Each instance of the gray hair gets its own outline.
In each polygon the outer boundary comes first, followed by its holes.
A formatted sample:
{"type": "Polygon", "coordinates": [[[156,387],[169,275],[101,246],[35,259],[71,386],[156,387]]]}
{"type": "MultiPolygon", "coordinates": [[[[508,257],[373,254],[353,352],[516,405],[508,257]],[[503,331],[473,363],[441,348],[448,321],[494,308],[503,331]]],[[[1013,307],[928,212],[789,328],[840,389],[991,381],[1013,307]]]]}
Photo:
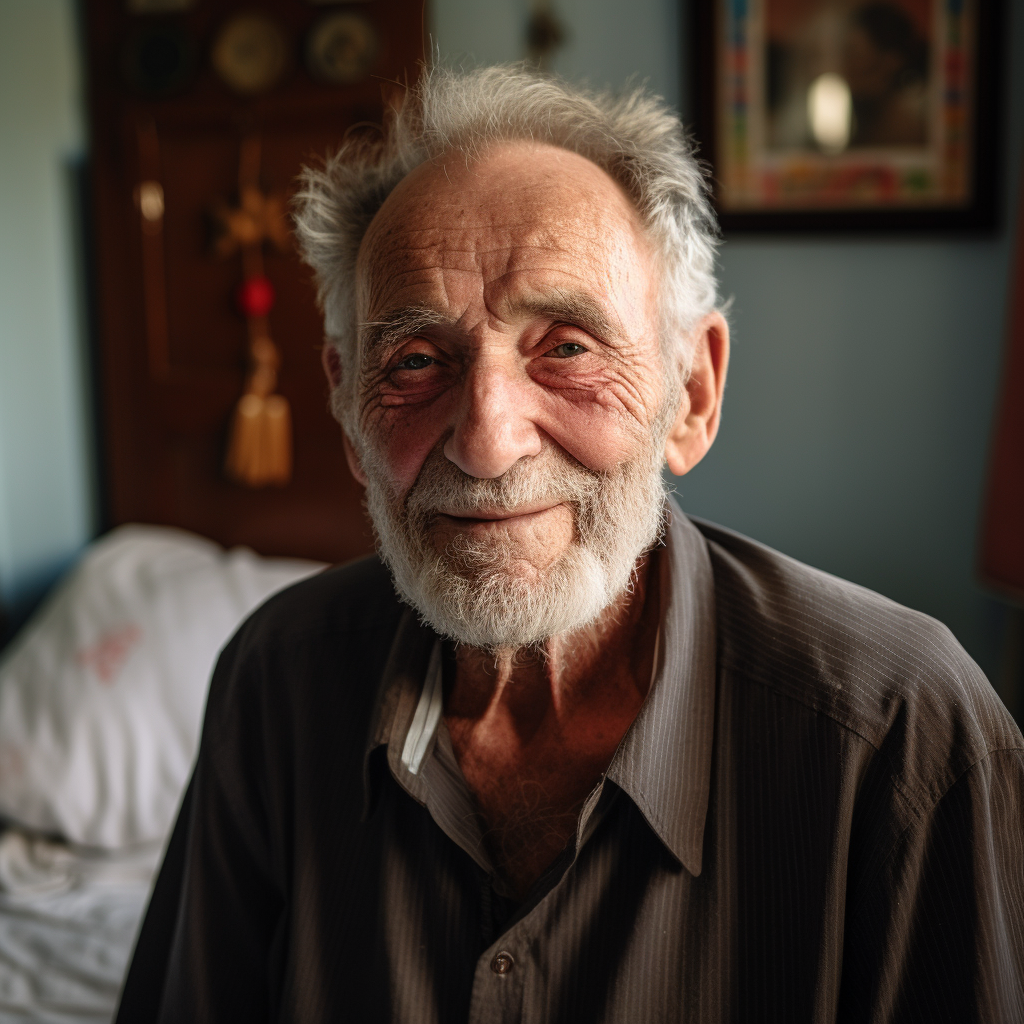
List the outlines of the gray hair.
{"type": "Polygon", "coordinates": [[[620,97],[574,87],[518,64],[459,72],[439,66],[426,68],[406,101],[391,116],[382,138],[351,137],[321,168],[305,168],[294,203],[298,240],[304,260],[314,269],[327,338],[336,346],[341,361],[342,383],[331,402],[354,442],[358,436],[353,389],[357,378],[356,259],[364,233],[390,193],[411,170],[447,152],[459,152],[471,157],[497,142],[532,141],[558,146],[591,160],[621,186],[633,202],[658,255],[661,268],[661,347],[667,368],[676,367],[673,384],[686,377],[692,357],[690,334],[698,321],[717,306],[717,287],[714,270],[718,232],[702,170],[694,155],[694,144],[665,102],[638,86],[620,97]]]}

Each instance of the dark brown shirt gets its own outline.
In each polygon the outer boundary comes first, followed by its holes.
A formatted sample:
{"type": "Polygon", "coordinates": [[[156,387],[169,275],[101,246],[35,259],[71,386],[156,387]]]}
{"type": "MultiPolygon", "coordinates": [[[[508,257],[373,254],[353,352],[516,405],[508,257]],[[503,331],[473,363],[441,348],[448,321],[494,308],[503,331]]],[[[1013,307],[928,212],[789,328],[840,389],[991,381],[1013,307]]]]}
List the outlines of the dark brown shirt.
{"type": "Polygon", "coordinates": [[[659,654],[649,697],[582,811],[575,839],[520,906],[508,898],[487,854],[478,818],[439,715],[441,646],[399,603],[385,569],[375,559],[330,571],[272,599],[245,624],[221,657],[211,689],[199,759],[136,950],[118,1019],[123,1024],[145,1021],[452,1022],[713,1022],[1024,1021],[1024,741],[981,673],[941,624],[712,525],[692,522],[673,509],[665,546],[659,654]]]}

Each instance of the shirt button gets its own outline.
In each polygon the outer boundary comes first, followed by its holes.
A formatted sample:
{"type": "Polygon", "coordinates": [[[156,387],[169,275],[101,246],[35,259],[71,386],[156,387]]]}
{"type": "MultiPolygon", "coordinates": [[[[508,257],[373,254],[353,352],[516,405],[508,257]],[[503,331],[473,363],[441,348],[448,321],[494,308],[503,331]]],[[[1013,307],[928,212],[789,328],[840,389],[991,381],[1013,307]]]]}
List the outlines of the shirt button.
{"type": "Polygon", "coordinates": [[[491,968],[494,973],[498,975],[505,975],[511,972],[514,965],[514,958],[508,951],[501,951],[496,954],[491,963],[491,968]]]}

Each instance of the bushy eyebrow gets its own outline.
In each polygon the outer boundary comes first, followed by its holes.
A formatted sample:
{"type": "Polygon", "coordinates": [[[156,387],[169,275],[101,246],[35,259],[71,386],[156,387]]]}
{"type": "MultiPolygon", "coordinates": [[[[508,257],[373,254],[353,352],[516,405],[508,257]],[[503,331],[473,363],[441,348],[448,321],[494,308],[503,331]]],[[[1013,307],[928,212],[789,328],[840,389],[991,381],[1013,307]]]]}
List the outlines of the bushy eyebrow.
{"type": "Polygon", "coordinates": [[[579,327],[599,340],[609,341],[621,333],[615,329],[596,300],[585,292],[559,291],[549,295],[516,299],[504,304],[502,312],[509,320],[526,319],[545,319],[557,323],[566,323],[579,327]]]}
{"type": "MultiPolygon", "coordinates": [[[[519,298],[503,303],[500,311],[503,318],[509,321],[540,319],[577,326],[601,341],[611,341],[619,334],[594,298],[585,292],[559,291],[552,294],[519,298]]],[[[360,334],[364,353],[373,356],[390,350],[406,339],[433,327],[443,326],[454,327],[457,319],[426,306],[406,306],[397,308],[384,314],[378,319],[360,324],[360,334]]]]}
{"type": "Polygon", "coordinates": [[[409,306],[398,308],[387,313],[377,320],[364,322],[359,327],[364,353],[372,355],[395,347],[407,338],[432,327],[454,325],[454,319],[428,307],[409,306]]]}

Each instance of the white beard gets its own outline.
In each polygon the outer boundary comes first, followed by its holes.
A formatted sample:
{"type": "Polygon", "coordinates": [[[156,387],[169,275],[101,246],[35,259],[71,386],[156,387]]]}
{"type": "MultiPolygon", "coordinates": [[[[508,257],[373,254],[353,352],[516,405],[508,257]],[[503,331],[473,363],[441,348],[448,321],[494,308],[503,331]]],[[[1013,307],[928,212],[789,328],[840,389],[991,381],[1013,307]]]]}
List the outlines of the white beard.
{"type": "Polygon", "coordinates": [[[470,478],[444,456],[440,445],[427,457],[415,483],[403,497],[396,494],[370,444],[360,446],[367,479],[367,502],[382,557],[391,570],[397,591],[435,631],[460,643],[492,650],[523,647],[589,625],[629,588],[638,560],[658,542],[663,526],[665,489],[662,477],[661,432],[656,430],[649,449],[642,456],[607,473],[587,470],[558,447],[549,444],[539,456],[523,458],[499,479],[470,478]],[[481,508],[513,512],[519,508],[565,502],[572,511],[576,536],[568,549],[547,569],[524,571],[514,543],[506,538],[474,538],[460,534],[439,553],[429,532],[438,510],[471,516],[481,508]]]}

